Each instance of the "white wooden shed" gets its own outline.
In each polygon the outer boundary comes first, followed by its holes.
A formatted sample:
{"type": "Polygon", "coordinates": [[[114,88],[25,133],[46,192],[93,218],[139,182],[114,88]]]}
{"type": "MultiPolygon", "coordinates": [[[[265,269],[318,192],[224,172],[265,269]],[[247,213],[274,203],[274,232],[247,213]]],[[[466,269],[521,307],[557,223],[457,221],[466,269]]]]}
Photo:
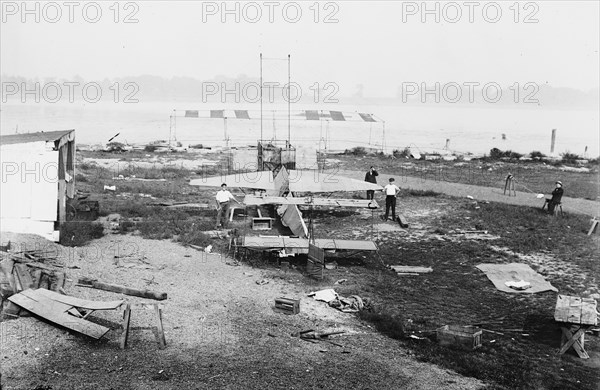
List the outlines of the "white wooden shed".
{"type": "Polygon", "coordinates": [[[74,166],[75,162],[75,130],[56,131],[6,135],[0,136],[1,181],[0,186],[0,231],[37,234],[54,241],[58,241],[60,224],[66,220],[66,212],[67,198],[72,198],[75,193],[74,166]]]}

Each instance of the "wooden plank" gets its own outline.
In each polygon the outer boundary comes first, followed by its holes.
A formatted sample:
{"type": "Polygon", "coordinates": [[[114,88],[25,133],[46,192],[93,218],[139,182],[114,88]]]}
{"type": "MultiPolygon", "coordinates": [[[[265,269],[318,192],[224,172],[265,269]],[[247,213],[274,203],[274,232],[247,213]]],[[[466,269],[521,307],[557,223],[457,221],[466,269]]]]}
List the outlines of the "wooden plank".
{"type": "Polygon", "coordinates": [[[0,296],[4,298],[6,298],[14,293],[14,291],[11,285],[11,283],[9,279],[10,274],[5,274],[1,269],[0,271],[0,296]]]}
{"type": "Polygon", "coordinates": [[[121,349],[125,349],[127,345],[128,341],[130,325],[131,311],[131,305],[128,303],[123,313],[123,334],[121,335],[120,346],[121,349]]]}
{"type": "Polygon", "coordinates": [[[570,299],[568,312],[567,315],[567,322],[577,324],[581,324],[581,315],[582,303],[581,298],[572,296],[568,298],[570,299]]]}
{"type": "Polygon", "coordinates": [[[413,266],[407,266],[393,265],[389,267],[391,268],[395,271],[401,273],[430,273],[434,271],[431,267],[413,266]]]}
{"type": "Polygon", "coordinates": [[[41,280],[42,274],[42,270],[40,269],[35,269],[31,271],[31,272],[33,283],[33,288],[39,288],[39,287],[41,280]]]}
{"type": "MultiPolygon", "coordinates": [[[[2,312],[7,316],[12,317],[18,317],[20,312],[20,307],[7,300],[4,307],[2,312]]],[[[6,279],[9,285],[5,292],[7,294],[2,296],[7,299],[10,296],[16,293],[16,283],[14,277],[12,274],[8,274],[6,279]]],[[[12,271],[12,265],[11,268],[12,271]]]]}
{"type": "Polygon", "coordinates": [[[93,338],[98,339],[105,335],[111,329],[73,316],[66,313],[66,310],[62,312],[62,308],[69,306],[41,296],[36,296],[36,300],[31,298],[22,293],[10,296],[9,300],[26,310],[53,323],[93,338]]]}
{"type": "Polygon", "coordinates": [[[49,309],[55,312],[61,313],[62,312],[67,312],[74,307],[64,303],[51,300],[39,294],[37,290],[29,289],[19,293],[35,301],[43,303],[49,309]]]}
{"type": "Polygon", "coordinates": [[[66,279],[66,273],[64,272],[58,272],[57,276],[56,287],[56,291],[60,291],[58,290],[65,287],[64,286],[66,279]]]}
{"type": "Polygon", "coordinates": [[[397,220],[399,224],[402,228],[408,228],[409,226],[408,222],[405,216],[401,214],[397,216],[397,220]]]}
{"type": "Polygon", "coordinates": [[[595,231],[600,229],[597,229],[598,225],[600,221],[593,219],[592,222],[592,224],[587,234],[589,236],[593,234],[594,232],[595,231]]]}
{"type": "Polygon", "coordinates": [[[597,300],[590,298],[583,298],[582,301],[581,320],[581,324],[590,325],[597,325],[597,320],[598,316],[597,311],[597,300]]]}
{"type": "Polygon", "coordinates": [[[570,297],[565,295],[561,295],[559,294],[557,298],[557,302],[556,304],[554,317],[557,322],[568,322],[568,317],[570,301],[570,297]]]}
{"type": "Polygon", "coordinates": [[[119,285],[111,284],[88,279],[89,278],[83,278],[79,280],[80,286],[88,287],[108,291],[146,298],[158,300],[163,300],[167,299],[167,292],[157,292],[149,290],[141,290],[119,285]]]}
{"type": "Polygon", "coordinates": [[[157,319],[157,323],[158,339],[160,348],[163,349],[166,347],[166,341],[164,333],[163,325],[162,320],[162,311],[158,304],[155,304],[154,306],[157,319]]]}
{"type": "Polygon", "coordinates": [[[8,275],[12,274],[14,265],[14,260],[6,258],[1,261],[0,262],[0,270],[4,272],[7,276],[8,275]]]}
{"type": "Polygon", "coordinates": [[[9,300],[7,300],[4,307],[2,311],[3,314],[10,317],[18,317],[21,310],[21,308],[17,305],[13,303],[9,300]]]}
{"type": "Polygon", "coordinates": [[[42,274],[39,285],[39,288],[49,288],[50,286],[50,277],[44,272],[42,272],[42,274]]]}
{"type": "Polygon", "coordinates": [[[27,268],[24,264],[15,264],[13,271],[16,277],[18,278],[20,286],[22,290],[26,290],[34,287],[33,279],[27,268]]]}
{"type": "Polygon", "coordinates": [[[46,289],[38,289],[37,293],[47,298],[70,305],[75,307],[84,309],[89,310],[112,310],[116,309],[122,305],[125,301],[124,300],[110,301],[94,301],[86,300],[71,296],[65,295],[60,294],[46,289]]]}

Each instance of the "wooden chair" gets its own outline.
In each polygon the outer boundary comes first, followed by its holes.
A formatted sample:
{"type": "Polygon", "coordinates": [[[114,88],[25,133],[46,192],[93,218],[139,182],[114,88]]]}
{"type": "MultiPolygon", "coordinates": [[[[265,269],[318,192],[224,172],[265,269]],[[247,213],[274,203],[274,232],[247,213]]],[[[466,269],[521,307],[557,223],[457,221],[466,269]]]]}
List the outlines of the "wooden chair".
{"type": "MultiPolygon", "coordinates": [[[[555,206],[554,212],[553,216],[554,214],[555,217],[559,215],[563,218],[564,214],[562,206],[562,202],[560,202],[555,206]]],[[[545,210],[549,202],[549,201],[547,198],[542,207],[542,210],[545,210]]]]}

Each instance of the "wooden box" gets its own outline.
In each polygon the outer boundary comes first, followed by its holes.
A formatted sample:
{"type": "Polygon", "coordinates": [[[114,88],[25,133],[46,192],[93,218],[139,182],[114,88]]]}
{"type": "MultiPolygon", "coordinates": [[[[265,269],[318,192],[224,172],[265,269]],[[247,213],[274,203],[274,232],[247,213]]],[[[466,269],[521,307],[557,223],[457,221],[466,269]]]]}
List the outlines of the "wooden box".
{"type": "Polygon", "coordinates": [[[280,297],[275,299],[275,311],[277,311],[286,314],[298,314],[300,311],[300,300],[296,300],[287,298],[280,297]]]}
{"type": "Polygon", "coordinates": [[[442,327],[437,329],[437,339],[440,345],[456,346],[457,347],[468,350],[472,350],[481,347],[481,342],[482,330],[472,326],[448,325],[442,327]]]}
{"type": "Polygon", "coordinates": [[[272,219],[270,218],[253,218],[252,221],[252,230],[271,230],[272,219]]]}
{"type": "Polygon", "coordinates": [[[557,322],[561,322],[586,325],[597,325],[597,302],[591,298],[585,298],[563,295],[558,295],[556,304],[554,317],[557,322]]]}

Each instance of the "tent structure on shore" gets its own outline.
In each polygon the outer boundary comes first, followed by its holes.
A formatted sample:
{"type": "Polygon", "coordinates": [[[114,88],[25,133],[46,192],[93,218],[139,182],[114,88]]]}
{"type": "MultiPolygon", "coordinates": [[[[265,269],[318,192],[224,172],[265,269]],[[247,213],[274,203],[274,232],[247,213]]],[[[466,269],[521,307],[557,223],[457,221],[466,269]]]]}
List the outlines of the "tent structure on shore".
{"type": "Polygon", "coordinates": [[[75,193],[74,167],[75,159],[75,130],[57,131],[4,135],[0,137],[0,161],[2,169],[2,180],[0,188],[0,230],[9,232],[37,234],[54,241],[59,241],[59,225],[66,220],[68,198],[73,198],[75,193]]]}

